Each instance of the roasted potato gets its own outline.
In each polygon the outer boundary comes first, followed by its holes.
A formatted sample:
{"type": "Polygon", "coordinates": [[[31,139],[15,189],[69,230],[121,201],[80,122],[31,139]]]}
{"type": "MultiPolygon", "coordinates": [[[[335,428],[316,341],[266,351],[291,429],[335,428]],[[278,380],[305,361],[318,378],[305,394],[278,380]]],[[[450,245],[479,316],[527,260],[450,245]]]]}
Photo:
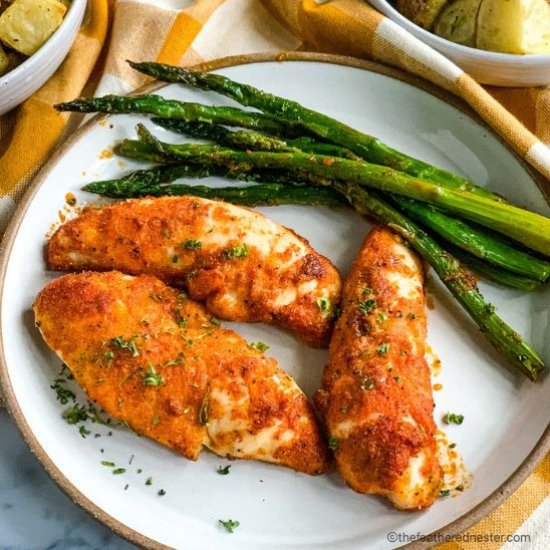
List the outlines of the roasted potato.
{"type": "Polygon", "coordinates": [[[431,30],[439,14],[448,2],[448,0],[396,0],[396,8],[406,17],[418,25],[428,30],[431,30]]]}
{"type": "Polygon", "coordinates": [[[482,0],[477,19],[477,47],[482,49],[517,54],[550,52],[550,5],[547,0],[482,0]]]}
{"type": "Polygon", "coordinates": [[[0,40],[15,50],[26,55],[32,55],[44,44],[60,25],[67,10],[66,6],[58,0],[16,0],[0,15],[0,40]]]}
{"type": "Polygon", "coordinates": [[[476,24],[478,14],[482,0],[457,0],[443,8],[438,18],[434,27],[434,33],[453,42],[473,47],[476,47],[476,33],[477,29],[476,24]]]}

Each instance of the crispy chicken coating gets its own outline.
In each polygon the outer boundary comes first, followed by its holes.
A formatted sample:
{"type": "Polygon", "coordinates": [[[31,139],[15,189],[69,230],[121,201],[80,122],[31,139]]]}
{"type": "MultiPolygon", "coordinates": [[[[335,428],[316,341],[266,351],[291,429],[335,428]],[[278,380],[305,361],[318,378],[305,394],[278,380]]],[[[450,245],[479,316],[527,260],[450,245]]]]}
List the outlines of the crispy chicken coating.
{"type": "Polygon", "coordinates": [[[47,258],[50,269],[65,271],[116,269],[129,274],[152,274],[169,284],[185,287],[193,299],[205,302],[208,310],[220,318],[233,321],[274,323],[294,332],[310,345],[327,346],[332,328],[332,314],[340,299],[341,281],[338,272],[328,259],[318,254],[303,238],[254,211],[222,202],[193,197],[165,197],[129,200],[101,208],[88,208],[77,218],[60,227],[48,242],[47,258]]]}
{"type": "Polygon", "coordinates": [[[203,446],[222,456],[271,462],[310,474],[322,474],[328,467],[327,451],[310,403],[292,378],[279,367],[276,361],[250,346],[235,332],[220,328],[218,320],[207,315],[203,306],[170,288],[153,276],[132,277],[118,272],[88,273],[66,275],[48,284],[39,294],[34,305],[36,323],[46,343],[67,365],[90,399],[115,418],[128,424],[135,432],[155,440],[191,460],[196,460],[203,446]]]}
{"type": "Polygon", "coordinates": [[[337,468],[350,487],[361,493],[373,493],[385,496],[399,509],[420,509],[430,506],[438,495],[442,478],[435,438],[436,428],[433,417],[433,401],[429,368],[424,356],[427,330],[423,288],[423,272],[418,260],[397,235],[386,229],[375,228],[366,239],[345,284],[341,316],[337,322],[329,351],[329,362],[323,376],[322,387],[316,395],[316,402],[324,418],[331,448],[335,449],[337,468]]]}

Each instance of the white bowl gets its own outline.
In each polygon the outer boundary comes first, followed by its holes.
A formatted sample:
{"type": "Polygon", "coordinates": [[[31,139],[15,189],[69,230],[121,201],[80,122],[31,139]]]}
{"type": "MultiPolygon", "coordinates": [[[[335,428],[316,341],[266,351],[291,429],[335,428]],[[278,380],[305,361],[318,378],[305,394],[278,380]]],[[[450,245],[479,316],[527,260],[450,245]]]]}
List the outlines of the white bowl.
{"type": "Polygon", "coordinates": [[[550,84],[550,54],[527,54],[523,55],[491,52],[465,46],[451,42],[421,28],[402,15],[387,0],[368,0],[374,7],[422,41],[440,52],[450,59],[480,83],[501,86],[530,87],[550,84]]]}
{"type": "Polygon", "coordinates": [[[7,112],[21,103],[42,86],[53,74],[61,64],[68,53],[76,37],[84,16],[86,5],[86,0],[72,0],[71,5],[58,29],[38,51],[13,70],[0,77],[0,115],[7,112]]]}

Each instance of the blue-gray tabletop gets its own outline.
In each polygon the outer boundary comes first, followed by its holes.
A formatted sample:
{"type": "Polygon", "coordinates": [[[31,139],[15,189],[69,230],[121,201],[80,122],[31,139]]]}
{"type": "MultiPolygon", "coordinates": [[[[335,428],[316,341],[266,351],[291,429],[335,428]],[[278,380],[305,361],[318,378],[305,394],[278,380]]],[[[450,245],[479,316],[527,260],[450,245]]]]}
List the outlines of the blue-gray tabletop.
{"type": "Polygon", "coordinates": [[[5,410],[0,409],[0,550],[70,550],[74,549],[127,550],[136,548],[123,540],[93,519],[78,507],[55,485],[29,450],[16,427],[5,410]]]}

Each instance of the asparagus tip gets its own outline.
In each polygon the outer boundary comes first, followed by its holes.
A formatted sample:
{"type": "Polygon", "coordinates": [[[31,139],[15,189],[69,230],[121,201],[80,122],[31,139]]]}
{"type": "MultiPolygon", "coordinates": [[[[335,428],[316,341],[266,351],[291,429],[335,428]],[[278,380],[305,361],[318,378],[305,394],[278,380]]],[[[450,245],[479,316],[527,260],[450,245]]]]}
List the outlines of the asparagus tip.
{"type": "Polygon", "coordinates": [[[59,112],[67,111],[71,110],[71,103],[73,102],[64,102],[56,104],[53,107],[59,112]]]}

